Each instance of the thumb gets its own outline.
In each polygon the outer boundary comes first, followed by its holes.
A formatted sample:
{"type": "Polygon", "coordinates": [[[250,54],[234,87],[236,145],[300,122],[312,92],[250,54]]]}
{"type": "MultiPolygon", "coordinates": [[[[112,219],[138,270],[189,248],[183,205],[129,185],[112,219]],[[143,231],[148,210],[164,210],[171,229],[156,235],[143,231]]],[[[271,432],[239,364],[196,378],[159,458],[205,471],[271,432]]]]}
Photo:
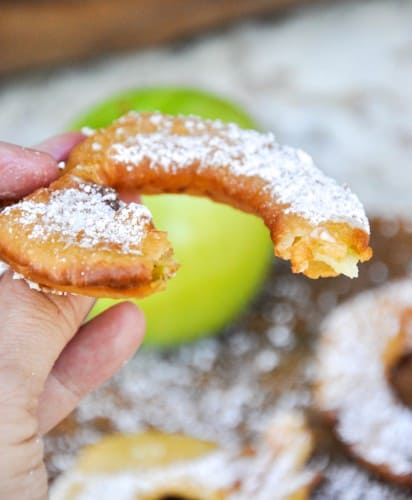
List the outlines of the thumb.
{"type": "Polygon", "coordinates": [[[38,405],[45,381],[59,355],[78,329],[93,303],[93,299],[76,296],[53,296],[30,290],[25,282],[12,279],[11,273],[7,272],[2,278],[0,284],[0,316],[2,320],[0,326],[0,450],[0,498],[19,498],[19,500],[42,500],[46,498],[47,484],[47,476],[44,468],[42,443],[38,436],[38,405]]]}
{"type": "Polygon", "coordinates": [[[6,365],[15,369],[28,378],[28,382],[24,389],[26,392],[30,389],[33,396],[38,395],[53,365],[65,346],[72,338],[88,313],[94,302],[93,298],[72,295],[62,296],[44,293],[31,290],[24,281],[13,279],[11,272],[7,272],[1,280],[0,293],[0,316],[2,320],[0,326],[0,361],[0,368],[6,365]]]}

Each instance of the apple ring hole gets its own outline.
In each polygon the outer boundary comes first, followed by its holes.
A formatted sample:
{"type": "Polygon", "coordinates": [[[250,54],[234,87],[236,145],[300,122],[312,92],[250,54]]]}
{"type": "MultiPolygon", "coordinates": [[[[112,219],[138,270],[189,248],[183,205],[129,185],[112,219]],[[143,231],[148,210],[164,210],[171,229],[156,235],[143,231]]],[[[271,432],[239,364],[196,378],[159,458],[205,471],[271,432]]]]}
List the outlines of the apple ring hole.
{"type": "Polygon", "coordinates": [[[198,499],[186,497],[184,497],[180,495],[165,495],[161,497],[160,496],[159,500],[198,500],[198,499]]]}
{"type": "Polygon", "coordinates": [[[389,381],[395,394],[404,405],[412,409],[412,386],[411,382],[412,378],[412,352],[404,354],[390,370],[388,376],[389,381]]]}
{"type": "Polygon", "coordinates": [[[154,496],[145,497],[144,500],[201,500],[201,498],[199,497],[185,496],[178,494],[169,494],[165,493],[167,494],[161,494],[159,497],[158,495],[154,496]]]}

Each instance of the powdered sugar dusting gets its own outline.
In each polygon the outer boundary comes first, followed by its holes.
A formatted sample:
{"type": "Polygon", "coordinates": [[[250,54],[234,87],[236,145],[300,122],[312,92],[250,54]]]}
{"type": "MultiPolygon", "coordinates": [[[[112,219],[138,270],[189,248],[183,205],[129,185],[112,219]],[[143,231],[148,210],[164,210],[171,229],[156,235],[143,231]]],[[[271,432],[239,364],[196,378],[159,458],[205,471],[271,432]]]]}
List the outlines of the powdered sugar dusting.
{"type": "MultiPolygon", "coordinates": [[[[301,150],[279,145],[271,133],[261,133],[254,130],[244,130],[233,124],[225,124],[219,121],[204,121],[196,117],[179,117],[185,129],[185,135],[174,131],[172,118],[154,113],[150,119],[155,131],[147,134],[142,133],[112,144],[109,154],[114,161],[125,163],[129,169],[139,166],[143,159],[149,160],[152,165],[162,169],[166,172],[175,171],[193,164],[200,170],[206,167],[227,168],[234,176],[259,177],[266,183],[265,189],[271,192],[276,203],[288,205],[286,213],[295,213],[307,219],[314,225],[327,221],[346,222],[369,233],[369,225],[360,201],[347,187],[343,187],[317,169],[310,156],[301,150]]],[[[132,111],[126,118],[133,116],[138,120],[140,115],[132,111]]],[[[121,126],[124,121],[124,117],[117,122],[121,126]]]]}
{"type": "Polygon", "coordinates": [[[75,484],[82,487],[80,491],[76,496],[76,500],[111,500],[115,498],[119,500],[133,500],[141,496],[153,494],[154,491],[166,490],[174,485],[185,484],[189,483],[193,487],[210,491],[222,488],[230,488],[241,475],[239,469],[240,464],[231,464],[225,452],[213,452],[204,457],[188,462],[179,462],[173,465],[160,468],[148,469],[141,471],[126,471],[110,474],[95,474],[87,475],[77,471],[61,478],[52,489],[51,496],[52,500],[61,500],[67,498],[66,494],[75,484]]]}
{"type": "Polygon", "coordinates": [[[204,492],[216,492],[220,490],[235,490],[225,496],[230,500],[272,500],[274,490],[278,499],[285,499],[302,488],[311,484],[315,476],[314,472],[306,468],[305,464],[312,450],[311,436],[301,415],[290,413],[280,413],[273,418],[270,431],[277,439],[276,445],[269,439],[262,439],[254,454],[246,456],[240,450],[218,449],[193,460],[181,461],[161,467],[132,467],[110,473],[95,472],[87,474],[78,468],[62,476],[53,487],[51,494],[53,500],[62,500],[74,486],[78,487],[77,500],[109,499],[130,500],[162,491],[166,498],[168,491],[179,490],[179,485],[189,485],[204,492]]]}
{"type": "Polygon", "coordinates": [[[85,126],[81,128],[81,133],[86,136],[89,136],[91,135],[96,131],[90,127],[85,126]]]}
{"type": "MultiPolygon", "coordinates": [[[[43,291],[51,294],[56,295],[63,296],[68,295],[68,292],[57,290],[55,289],[42,287],[39,283],[34,282],[28,279],[21,274],[16,272],[14,272],[12,278],[14,280],[21,280],[25,282],[29,287],[30,289],[41,292],[43,291]]],[[[77,294],[71,293],[72,295],[76,295],[77,294]]]]}
{"type": "Polygon", "coordinates": [[[338,467],[336,465],[325,471],[324,480],[321,484],[316,496],[318,500],[396,500],[401,499],[408,500],[412,497],[406,493],[377,481],[363,471],[351,464],[347,463],[340,463],[338,467]]]}
{"type": "MultiPolygon", "coordinates": [[[[167,351],[144,349],[110,381],[83,400],[74,414],[45,439],[46,461],[51,479],[73,466],[74,457],[81,447],[94,442],[103,435],[112,432],[135,433],[153,427],[169,432],[182,432],[199,438],[217,442],[225,448],[255,442],[270,421],[274,411],[311,407],[312,380],[317,370],[312,356],[318,337],[320,320],[342,300],[366,287],[376,286],[371,278],[371,263],[366,263],[359,280],[342,279],[310,281],[300,276],[292,276],[287,264],[278,261],[260,299],[241,321],[231,326],[226,334],[217,338],[206,339],[167,351]],[[266,361],[277,358],[277,363],[266,361]]],[[[411,491],[384,484],[358,464],[351,463],[343,449],[330,438],[329,427],[317,419],[317,446],[316,463],[325,468],[321,473],[327,477],[310,496],[317,500],[406,500],[411,498],[411,491]]],[[[401,229],[402,236],[380,237],[381,221],[373,221],[373,234],[375,238],[376,262],[387,262],[390,279],[409,269],[412,234],[401,229]]]]}
{"type": "Polygon", "coordinates": [[[303,318],[308,316],[313,307],[309,300],[310,292],[307,281],[295,279],[285,265],[285,277],[278,276],[264,308],[269,326],[263,328],[259,335],[254,332],[255,312],[251,313],[250,326],[238,327],[223,338],[210,338],[169,351],[145,349],[139,351],[134,359],[101,388],[87,396],[77,408],[75,416],[76,426],[75,431],[66,435],[49,436],[46,447],[54,452],[48,463],[51,474],[65,469],[72,464],[74,453],[81,447],[96,440],[102,434],[95,422],[107,422],[111,431],[127,433],[136,433],[151,427],[167,432],[181,432],[201,439],[214,441],[225,448],[236,448],[254,440],[267,426],[275,410],[283,409],[287,410],[305,407],[310,402],[310,389],[301,385],[307,378],[307,359],[302,355],[294,373],[296,377],[285,377],[284,367],[292,362],[289,352],[296,343],[295,320],[286,297],[296,304],[296,313],[303,318]],[[269,362],[262,363],[261,352],[267,358],[277,358],[280,362],[269,371],[269,362]],[[288,335],[281,338],[280,327],[288,331],[288,335]]]}
{"type": "Polygon", "coordinates": [[[41,291],[41,288],[39,284],[31,281],[25,278],[22,274],[15,272],[14,271],[12,278],[15,280],[24,280],[30,288],[31,289],[38,291],[41,291]]]}
{"type": "Polygon", "coordinates": [[[27,237],[34,240],[43,241],[58,241],[63,242],[68,246],[76,245],[82,248],[112,249],[114,244],[121,253],[140,253],[138,245],[147,233],[147,225],[151,219],[150,213],[146,207],[135,203],[127,204],[119,200],[114,190],[90,184],[81,184],[77,187],[58,190],[50,193],[50,199],[45,202],[39,202],[32,200],[25,200],[4,210],[4,214],[17,212],[18,224],[29,229],[27,237]]]}
{"type": "MultiPolygon", "coordinates": [[[[11,277],[15,280],[21,280],[25,281],[30,288],[31,289],[38,291],[43,291],[42,287],[39,284],[25,278],[22,274],[16,272],[15,271],[11,277]]],[[[8,265],[1,261],[0,262],[0,277],[9,269],[8,265]]],[[[47,293],[50,293],[58,295],[67,295],[67,292],[51,289],[47,288],[47,293]]]]}
{"type": "Polygon", "coordinates": [[[9,268],[9,266],[3,262],[1,260],[0,262],[0,278],[9,268]]]}
{"type": "Polygon", "coordinates": [[[337,431],[343,440],[353,448],[354,452],[375,465],[386,464],[395,475],[412,475],[412,411],[398,401],[386,377],[383,357],[389,342],[399,334],[401,313],[404,308],[412,306],[412,280],[403,280],[362,294],[336,309],[323,324],[323,337],[319,352],[319,364],[317,376],[320,387],[318,391],[320,405],[323,410],[337,412],[337,431]]]}
{"type": "Polygon", "coordinates": [[[304,467],[305,463],[311,455],[313,447],[312,435],[307,429],[303,416],[295,412],[279,412],[274,418],[266,434],[266,441],[258,449],[257,453],[250,462],[249,466],[242,478],[242,483],[239,494],[233,495],[233,500],[272,500],[275,491],[278,499],[289,499],[301,488],[310,485],[315,476],[313,471],[304,467]]]}

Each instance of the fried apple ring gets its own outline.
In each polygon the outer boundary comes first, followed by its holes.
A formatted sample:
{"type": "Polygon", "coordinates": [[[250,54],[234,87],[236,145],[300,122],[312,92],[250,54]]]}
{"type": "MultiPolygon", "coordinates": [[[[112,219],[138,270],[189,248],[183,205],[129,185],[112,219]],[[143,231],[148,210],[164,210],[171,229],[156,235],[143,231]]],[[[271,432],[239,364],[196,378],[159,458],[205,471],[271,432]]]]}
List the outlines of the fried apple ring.
{"type": "MultiPolygon", "coordinates": [[[[73,189],[73,184],[91,186],[96,185],[122,190],[133,190],[142,194],[169,193],[184,193],[208,197],[261,217],[270,231],[277,256],[291,261],[293,272],[301,272],[312,278],[345,274],[352,277],[357,276],[357,262],[370,259],[369,226],[362,206],[354,194],[320,172],[306,153],[278,145],[272,135],[241,129],[237,125],[205,120],[194,117],[173,117],[156,113],[140,113],[131,112],[104,129],[95,132],[73,150],[60,179],[46,190],[41,190],[23,201],[0,212],[0,257],[26,278],[47,287],[84,294],[100,296],[104,293],[114,297],[142,295],[159,288],[177,270],[170,258],[170,249],[165,241],[159,262],[155,259],[144,273],[138,259],[134,268],[128,251],[122,252],[114,236],[113,246],[106,237],[105,255],[97,237],[93,262],[84,267],[78,264],[72,269],[62,260],[61,249],[65,248],[65,257],[74,265],[85,248],[76,241],[83,238],[72,226],[61,231],[55,219],[51,226],[57,230],[52,232],[46,229],[52,217],[46,207],[49,199],[54,204],[56,189],[64,199],[64,189],[73,189]],[[137,286],[135,281],[138,273],[149,274],[155,269],[154,286],[137,286]],[[26,210],[28,203],[38,216],[34,222],[27,222],[26,210]],[[131,287],[125,285],[127,272],[131,272],[131,287]],[[42,264],[49,258],[49,269],[42,264]],[[40,201],[41,209],[35,206],[40,201]]],[[[67,219],[79,219],[77,199],[73,190],[71,200],[66,206],[67,219]]],[[[131,221],[124,219],[123,227],[118,216],[118,232],[126,233],[131,221]]],[[[136,250],[146,238],[138,238],[135,244],[128,242],[126,246],[136,250]]],[[[91,219],[98,223],[98,207],[91,219]]],[[[151,227],[148,235],[161,235],[151,227]]],[[[77,189],[78,197],[83,197],[84,188],[77,189]]]]}
{"type": "Polygon", "coordinates": [[[64,176],[51,184],[49,188],[40,189],[22,201],[6,209],[0,215],[0,233],[8,235],[7,241],[1,240],[2,257],[13,269],[27,280],[32,288],[84,294],[99,297],[144,296],[164,287],[164,281],[175,273],[177,265],[172,258],[173,251],[164,233],[154,229],[150,213],[146,207],[135,203],[126,204],[120,200],[113,189],[86,182],[71,176],[64,176]]]}
{"type": "Polygon", "coordinates": [[[306,499],[315,483],[316,473],[304,467],[313,448],[312,436],[299,415],[287,414],[276,418],[260,446],[254,452],[238,453],[219,448],[216,444],[177,434],[172,435],[151,431],[136,435],[114,435],[105,437],[101,441],[82,450],[74,469],[58,478],[51,491],[51,500],[107,500],[160,500],[169,498],[209,500],[273,500],[275,491],[278,500],[306,499]]]}
{"type": "Polygon", "coordinates": [[[334,424],[337,435],[353,455],[374,472],[395,483],[412,485],[412,411],[400,402],[390,384],[389,373],[405,354],[410,353],[412,345],[412,333],[410,311],[412,307],[412,280],[402,280],[362,293],[335,309],[323,323],[321,340],[318,353],[318,365],[315,398],[317,405],[334,424]]]}

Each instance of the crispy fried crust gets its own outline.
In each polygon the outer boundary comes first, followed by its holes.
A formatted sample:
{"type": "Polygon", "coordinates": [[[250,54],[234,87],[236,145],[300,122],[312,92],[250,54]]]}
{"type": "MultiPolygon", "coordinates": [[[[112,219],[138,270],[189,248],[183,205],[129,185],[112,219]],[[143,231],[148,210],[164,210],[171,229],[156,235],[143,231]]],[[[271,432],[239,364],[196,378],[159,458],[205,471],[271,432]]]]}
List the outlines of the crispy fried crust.
{"type": "Polygon", "coordinates": [[[412,456],[410,444],[412,439],[412,412],[398,398],[391,384],[390,376],[392,370],[404,356],[410,355],[412,351],[412,280],[404,280],[386,284],[379,288],[362,293],[336,309],[324,320],[318,353],[317,380],[314,393],[316,405],[333,426],[337,435],[351,454],[370,470],[389,481],[399,484],[412,486],[412,456]]]}
{"type": "MultiPolygon", "coordinates": [[[[22,205],[16,204],[4,214],[0,214],[0,252],[2,259],[27,280],[35,284],[40,284],[41,289],[47,291],[48,289],[91,296],[120,298],[127,297],[142,297],[164,288],[166,280],[174,275],[179,265],[172,259],[173,251],[165,233],[156,230],[151,220],[147,220],[142,228],[142,239],[134,245],[133,241],[127,252],[120,251],[118,244],[107,242],[97,242],[92,246],[82,247],[71,241],[69,245],[66,238],[54,230],[44,235],[37,230],[37,237],[33,237],[33,230],[39,229],[35,225],[38,221],[31,221],[26,213],[22,213],[22,205]]],[[[37,191],[24,200],[32,203],[49,205],[52,196],[70,189],[74,193],[73,200],[76,200],[76,191],[81,195],[80,187],[89,186],[70,176],[64,176],[46,188],[37,191]]],[[[83,217],[84,213],[76,214],[76,207],[67,206],[67,218],[83,217]]],[[[121,203],[113,192],[110,203],[121,203]]],[[[127,231],[128,219],[122,222],[127,231]]],[[[46,225],[46,220],[39,223],[46,225]]],[[[104,201],[101,208],[105,208],[104,201]]],[[[116,216],[115,209],[112,216],[116,216]]],[[[100,222],[98,217],[95,222],[100,222]]]]}
{"type": "Polygon", "coordinates": [[[207,197],[261,217],[270,231],[277,256],[291,261],[293,272],[301,272],[312,278],[335,276],[342,273],[352,277],[357,275],[357,263],[370,259],[368,225],[359,201],[350,193],[319,172],[305,153],[277,145],[272,136],[252,131],[242,131],[234,125],[206,121],[196,118],[175,118],[157,113],[130,113],[106,129],[96,132],[73,150],[60,179],[46,189],[41,189],[17,204],[4,208],[0,214],[0,257],[27,280],[38,283],[41,288],[94,296],[127,297],[144,296],[163,288],[166,280],[173,276],[178,266],[172,259],[172,251],[165,234],[155,230],[147,211],[135,204],[129,211],[119,199],[115,191],[130,190],[143,194],[182,193],[207,197]],[[90,200],[84,198],[89,192],[90,200]]]}
{"type": "Polygon", "coordinates": [[[118,150],[114,151],[113,144],[127,144],[130,137],[155,134],[162,130],[162,119],[171,125],[164,141],[168,135],[191,136],[207,133],[212,137],[223,137],[222,142],[226,140],[225,129],[216,128],[215,122],[201,122],[205,128],[200,130],[192,125],[197,125],[196,119],[192,117],[190,123],[184,118],[163,117],[157,113],[132,114],[127,115],[107,129],[99,131],[74,149],[65,170],[88,181],[118,189],[133,189],[142,194],[173,193],[182,193],[207,197],[261,217],[270,231],[275,246],[274,255],[291,261],[293,273],[302,273],[311,278],[327,277],[346,274],[353,278],[357,273],[357,261],[363,262],[370,259],[372,255],[367,232],[346,222],[323,221],[315,224],[306,218],[290,211],[290,204],[279,202],[268,187],[268,181],[258,175],[252,176],[234,172],[230,166],[211,164],[207,163],[208,158],[202,150],[192,156],[192,161],[184,159],[184,164],[175,165],[173,156],[166,163],[161,155],[141,155],[135,168],[136,158],[127,154],[122,157],[118,150]]]}

